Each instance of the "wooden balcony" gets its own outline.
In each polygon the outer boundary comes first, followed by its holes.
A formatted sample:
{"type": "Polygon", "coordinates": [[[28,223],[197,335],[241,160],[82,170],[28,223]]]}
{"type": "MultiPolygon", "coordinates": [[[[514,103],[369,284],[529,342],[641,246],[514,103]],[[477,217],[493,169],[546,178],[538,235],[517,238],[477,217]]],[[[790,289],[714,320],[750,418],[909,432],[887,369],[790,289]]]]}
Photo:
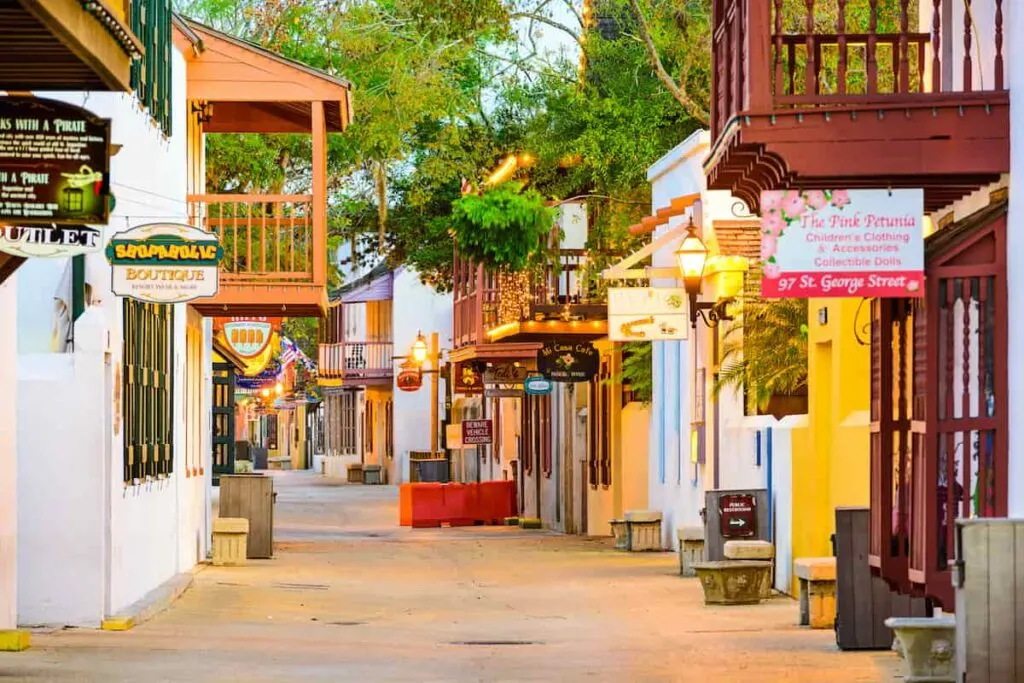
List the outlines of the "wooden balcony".
{"type": "Polygon", "coordinates": [[[188,197],[191,223],[217,235],[224,250],[220,278],[220,290],[217,296],[196,301],[196,308],[205,315],[232,315],[321,316],[326,306],[326,228],[315,229],[312,195],[229,195],[192,195],[188,197]]]}
{"type": "MultiPolygon", "coordinates": [[[[813,189],[872,187],[924,187],[927,210],[937,210],[1009,172],[1009,99],[1005,81],[1004,0],[975,4],[964,19],[951,22],[941,12],[942,0],[920,4],[925,33],[912,32],[918,3],[899,0],[894,33],[880,31],[883,20],[876,1],[868,3],[865,26],[856,25],[849,1],[788,3],[781,0],[714,0],[711,126],[713,145],[705,165],[710,189],[730,190],[755,210],[762,190],[794,187],[813,189]]],[[[964,15],[963,5],[953,9],[964,15]]]]}
{"type": "Polygon", "coordinates": [[[341,379],[345,385],[361,385],[384,384],[390,385],[393,374],[394,360],[393,344],[389,342],[350,342],[346,343],[320,344],[318,369],[320,378],[333,379],[341,379]]]}
{"type": "Polygon", "coordinates": [[[456,255],[454,269],[454,345],[456,349],[481,345],[529,344],[532,350],[536,344],[557,337],[573,336],[579,338],[596,339],[607,335],[606,299],[589,286],[586,273],[587,261],[586,250],[564,249],[559,251],[558,265],[548,265],[534,272],[513,273],[491,272],[456,255]]]}

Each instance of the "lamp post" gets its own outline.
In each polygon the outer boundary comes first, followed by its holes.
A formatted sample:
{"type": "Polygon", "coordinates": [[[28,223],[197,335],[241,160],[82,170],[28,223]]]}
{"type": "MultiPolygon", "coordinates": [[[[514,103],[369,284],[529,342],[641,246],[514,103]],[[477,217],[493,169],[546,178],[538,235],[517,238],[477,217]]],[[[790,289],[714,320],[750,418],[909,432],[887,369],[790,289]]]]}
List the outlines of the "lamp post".
{"type": "Polygon", "coordinates": [[[698,297],[701,292],[708,251],[706,246],[697,234],[691,217],[685,236],[675,254],[685,290],[689,296],[689,312],[691,325],[695,330],[698,317],[709,327],[716,327],[722,320],[732,320],[726,309],[731,297],[715,302],[699,302],[698,297]]]}
{"type": "Polygon", "coordinates": [[[438,406],[439,391],[438,382],[438,376],[440,369],[439,357],[440,353],[439,346],[439,337],[437,332],[431,332],[429,347],[422,333],[418,332],[417,337],[412,346],[411,353],[413,360],[422,368],[429,360],[430,368],[427,374],[430,374],[431,428],[431,454],[436,453],[438,448],[439,415],[438,406]]]}

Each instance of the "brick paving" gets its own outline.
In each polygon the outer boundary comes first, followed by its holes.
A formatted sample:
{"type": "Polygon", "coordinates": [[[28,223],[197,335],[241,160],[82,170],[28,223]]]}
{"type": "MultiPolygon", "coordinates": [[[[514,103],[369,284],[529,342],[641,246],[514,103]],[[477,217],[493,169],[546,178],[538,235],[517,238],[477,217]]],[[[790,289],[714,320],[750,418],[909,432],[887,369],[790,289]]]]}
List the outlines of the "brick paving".
{"type": "Polygon", "coordinates": [[[31,651],[0,656],[0,681],[245,682],[328,681],[489,682],[494,681],[725,682],[841,682],[897,680],[898,661],[892,653],[842,653],[835,647],[833,633],[798,628],[796,602],[784,597],[751,607],[704,607],[696,580],[679,578],[675,554],[624,554],[612,550],[609,541],[565,537],[546,532],[499,528],[412,530],[397,527],[396,488],[330,485],[310,473],[276,473],[278,495],[275,560],[255,561],[243,568],[203,568],[192,587],[170,610],[124,634],[75,629],[35,635],[31,651]]]}

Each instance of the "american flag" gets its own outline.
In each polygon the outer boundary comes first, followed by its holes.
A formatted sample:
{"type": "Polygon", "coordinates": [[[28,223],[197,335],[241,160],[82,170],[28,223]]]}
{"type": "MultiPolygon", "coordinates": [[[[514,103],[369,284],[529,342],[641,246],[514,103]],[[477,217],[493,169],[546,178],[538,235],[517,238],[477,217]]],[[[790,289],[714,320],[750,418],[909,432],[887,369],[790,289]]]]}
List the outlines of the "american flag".
{"type": "Polygon", "coordinates": [[[282,368],[286,367],[295,362],[300,356],[302,352],[299,349],[296,344],[286,337],[282,337],[281,344],[281,350],[280,361],[282,368]]]}

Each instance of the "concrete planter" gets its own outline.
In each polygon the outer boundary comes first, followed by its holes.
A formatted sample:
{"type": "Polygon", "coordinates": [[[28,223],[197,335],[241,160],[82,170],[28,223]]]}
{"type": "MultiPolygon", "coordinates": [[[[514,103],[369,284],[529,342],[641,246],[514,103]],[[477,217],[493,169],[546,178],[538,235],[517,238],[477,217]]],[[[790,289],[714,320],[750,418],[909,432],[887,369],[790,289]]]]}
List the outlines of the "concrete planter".
{"type": "Polygon", "coordinates": [[[680,575],[686,577],[695,577],[696,573],[692,566],[702,561],[704,552],[704,527],[696,526],[677,528],[677,533],[679,544],[680,575]]]}
{"type": "Polygon", "coordinates": [[[693,567],[704,591],[705,604],[743,605],[760,603],[770,585],[772,564],[768,561],[738,561],[726,560],[722,561],[696,563],[693,567]]]}
{"type": "Polygon", "coordinates": [[[954,617],[924,618],[902,618],[894,617],[886,620],[885,625],[894,631],[907,668],[906,683],[956,683],[955,649],[956,623],[954,617]]]}
{"type": "Polygon", "coordinates": [[[629,537],[627,533],[627,523],[623,520],[611,520],[610,524],[615,543],[615,548],[619,550],[629,550],[629,537]]]}

